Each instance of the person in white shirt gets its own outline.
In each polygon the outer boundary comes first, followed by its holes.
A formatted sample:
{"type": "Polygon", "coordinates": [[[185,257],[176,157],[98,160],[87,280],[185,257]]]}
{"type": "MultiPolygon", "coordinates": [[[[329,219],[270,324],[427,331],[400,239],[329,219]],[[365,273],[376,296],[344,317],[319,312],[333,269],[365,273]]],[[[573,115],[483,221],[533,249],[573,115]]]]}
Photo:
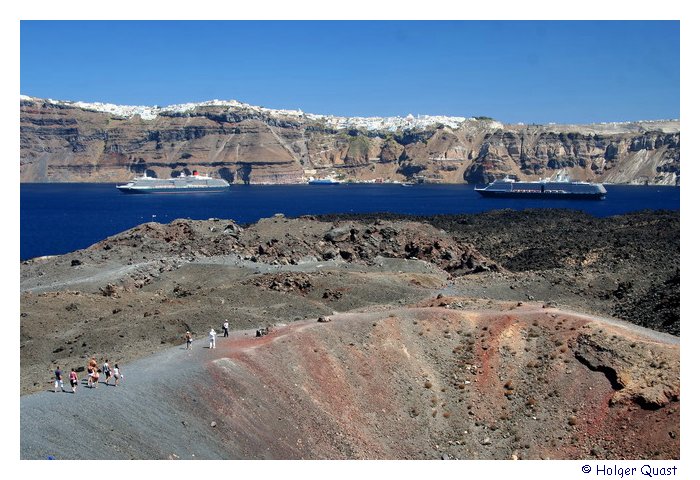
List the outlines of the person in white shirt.
{"type": "Polygon", "coordinates": [[[223,324],[223,335],[224,337],[228,337],[229,335],[229,324],[228,320],[225,320],[223,324]]]}
{"type": "Polygon", "coordinates": [[[109,385],[110,376],[111,378],[112,372],[110,366],[107,359],[106,359],[102,367],[103,372],[105,376],[105,384],[109,385]]]}
{"type": "Polygon", "coordinates": [[[217,333],[216,332],[212,327],[209,333],[209,348],[215,348],[216,337],[217,333]]]}
{"type": "Polygon", "coordinates": [[[115,384],[113,385],[117,386],[119,382],[120,379],[123,379],[123,374],[120,372],[118,364],[115,363],[115,365],[113,369],[113,375],[115,380],[115,384]]]}

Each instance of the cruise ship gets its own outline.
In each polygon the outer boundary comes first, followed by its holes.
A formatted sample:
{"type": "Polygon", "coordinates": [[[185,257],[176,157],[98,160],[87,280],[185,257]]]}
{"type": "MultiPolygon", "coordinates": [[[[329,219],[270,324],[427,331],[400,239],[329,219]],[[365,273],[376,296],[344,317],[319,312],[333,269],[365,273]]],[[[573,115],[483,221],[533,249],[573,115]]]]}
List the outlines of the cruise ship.
{"type": "Polygon", "coordinates": [[[523,182],[508,178],[499,179],[482,188],[475,187],[475,191],[486,197],[533,198],[564,199],[590,199],[597,200],[604,199],[607,193],[605,187],[601,184],[585,182],[572,182],[566,174],[559,172],[554,179],[547,179],[534,182],[523,182]]]}
{"type": "Polygon", "coordinates": [[[164,193],[177,193],[220,192],[224,191],[229,187],[229,183],[222,179],[214,178],[204,175],[200,175],[196,170],[190,175],[186,175],[182,172],[179,177],[164,179],[149,177],[145,174],[141,177],[137,177],[123,186],[118,184],[116,188],[125,193],[149,194],[164,193]]]}

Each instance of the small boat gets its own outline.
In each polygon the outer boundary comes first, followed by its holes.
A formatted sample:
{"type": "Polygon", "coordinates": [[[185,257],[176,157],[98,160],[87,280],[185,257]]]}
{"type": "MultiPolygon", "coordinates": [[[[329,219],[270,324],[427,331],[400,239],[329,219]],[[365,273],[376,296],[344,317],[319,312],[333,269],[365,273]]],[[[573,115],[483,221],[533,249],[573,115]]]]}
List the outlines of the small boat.
{"type": "Polygon", "coordinates": [[[134,194],[181,193],[223,192],[231,185],[223,179],[209,177],[206,175],[200,175],[196,170],[190,175],[180,174],[180,176],[168,179],[161,179],[147,176],[145,172],[142,177],[136,177],[131,181],[124,185],[117,185],[117,189],[124,193],[134,194]]]}
{"type": "Polygon", "coordinates": [[[339,181],[328,177],[321,179],[316,179],[312,177],[311,177],[308,182],[309,185],[336,185],[342,183],[339,181]]]}

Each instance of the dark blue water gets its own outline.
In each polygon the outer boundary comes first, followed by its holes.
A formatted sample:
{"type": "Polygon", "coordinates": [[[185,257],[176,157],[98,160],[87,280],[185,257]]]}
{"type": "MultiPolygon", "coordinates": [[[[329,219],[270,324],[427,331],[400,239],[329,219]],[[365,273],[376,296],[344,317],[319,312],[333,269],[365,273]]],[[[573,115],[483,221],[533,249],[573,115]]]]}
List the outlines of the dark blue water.
{"type": "Polygon", "coordinates": [[[178,195],[129,195],[118,192],[113,184],[22,184],[20,189],[21,259],[69,252],[86,247],[109,236],[148,221],[167,223],[178,218],[204,219],[213,218],[232,219],[240,223],[250,223],[279,212],[291,217],[305,214],[390,212],[419,215],[459,213],[476,213],[496,209],[563,208],[581,210],[598,217],[620,214],[645,209],[680,210],[680,189],[675,187],[607,186],[609,196],[601,201],[490,199],[479,196],[472,185],[417,185],[410,187],[391,184],[361,184],[318,186],[296,185],[256,186],[234,185],[227,192],[178,195]]]}

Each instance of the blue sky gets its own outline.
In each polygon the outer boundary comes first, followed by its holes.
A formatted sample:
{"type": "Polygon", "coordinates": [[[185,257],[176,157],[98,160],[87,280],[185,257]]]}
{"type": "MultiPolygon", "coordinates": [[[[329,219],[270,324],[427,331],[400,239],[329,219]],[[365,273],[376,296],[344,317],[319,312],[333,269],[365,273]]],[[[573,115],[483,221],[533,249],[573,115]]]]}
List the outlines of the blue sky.
{"type": "Polygon", "coordinates": [[[506,122],[545,123],[549,122],[572,123],[678,118],[680,105],[680,24],[676,21],[175,21],[22,21],[20,44],[20,93],[40,97],[137,105],[161,105],[215,99],[232,99],[272,108],[299,108],[309,113],[367,116],[420,114],[466,116],[486,115],[506,122]]]}

